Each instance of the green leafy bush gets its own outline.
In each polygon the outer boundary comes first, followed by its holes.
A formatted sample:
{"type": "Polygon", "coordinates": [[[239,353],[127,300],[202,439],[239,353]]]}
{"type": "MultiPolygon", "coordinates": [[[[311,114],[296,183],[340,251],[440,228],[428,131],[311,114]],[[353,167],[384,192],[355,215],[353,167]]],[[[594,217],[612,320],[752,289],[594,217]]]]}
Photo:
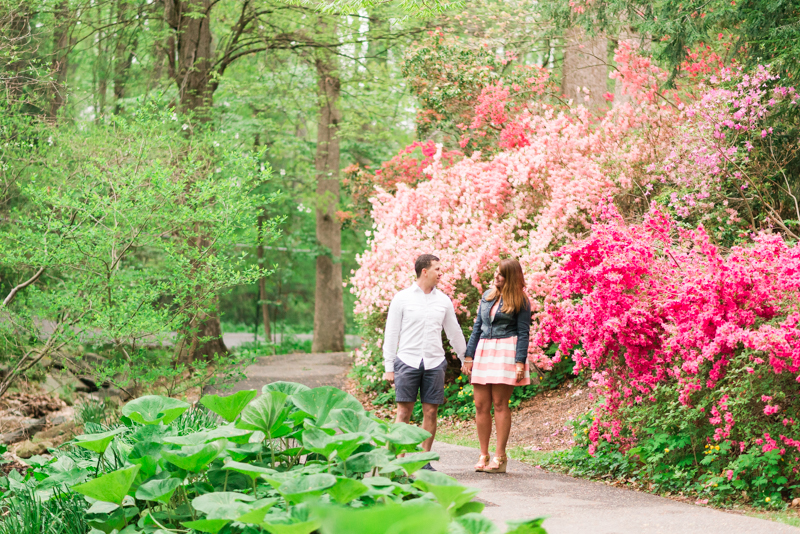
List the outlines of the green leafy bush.
{"type": "MultiPolygon", "coordinates": [[[[0,506],[5,510],[0,532],[29,532],[17,529],[19,523],[46,516],[51,525],[70,525],[64,529],[49,527],[35,532],[110,534],[163,534],[168,531],[194,531],[212,534],[257,533],[288,534],[378,532],[416,533],[423,527],[429,533],[461,532],[468,533],[498,532],[498,528],[480,514],[484,505],[474,500],[478,490],[465,487],[442,473],[420,470],[427,462],[438,459],[438,454],[420,451],[420,444],[431,435],[417,426],[384,422],[365,411],[354,397],[334,387],[308,388],[300,384],[281,382],[266,385],[258,397],[256,391],[242,391],[226,397],[211,395],[203,397],[198,408],[173,398],[154,395],[137,398],[122,407],[120,421],[107,427],[87,421],[87,434],[79,435],[54,458],[32,457],[32,468],[24,478],[13,471],[8,478],[0,479],[5,490],[0,506]]],[[[509,533],[543,532],[540,519],[510,525],[509,533]]]]}
{"type": "MultiPolygon", "coordinates": [[[[743,447],[730,441],[716,442],[709,438],[713,433],[705,413],[707,408],[702,402],[693,407],[682,406],[677,399],[678,392],[674,388],[662,387],[655,391],[657,402],[647,406],[635,405],[626,409],[626,416],[637,430],[635,441],[629,428],[625,433],[627,439],[621,443],[599,442],[593,455],[589,453],[589,434],[593,421],[592,414],[586,414],[572,421],[576,446],[571,450],[555,453],[550,462],[574,475],[588,477],[609,476],[643,484],[654,491],[679,493],[716,504],[748,503],[758,507],[781,509],[800,494],[794,464],[786,461],[779,448],[764,447],[762,442],[743,447]]],[[[744,422],[745,411],[752,408],[741,388],[748,387],[732,377],[726,377],[723,387],[732,396],[728,406],[744,422]]],[[[763,413],[761,418],[750,416],[750,424],[763,424],[763,413]]]]}

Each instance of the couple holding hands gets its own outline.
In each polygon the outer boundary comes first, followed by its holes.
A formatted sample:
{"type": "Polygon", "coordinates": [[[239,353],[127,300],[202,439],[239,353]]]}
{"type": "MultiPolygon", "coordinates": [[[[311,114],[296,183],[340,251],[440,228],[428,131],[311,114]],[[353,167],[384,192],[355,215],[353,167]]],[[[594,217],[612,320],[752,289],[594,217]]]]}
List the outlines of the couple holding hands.
{"type": "MultiPolygon", "coordinates": [[[[449,297],[435,287],[441,276],[440,258],[424,253],[415,260],[416,281],[409,287],[399,292],[391,301],[386,324],[383,346],[385,369],[384,379],[394,383],[396,391],[397,422],[409,422],[418,394],[423,406],[423,428],[432,434],[422,447],[429,452],[436,432],[438,407],[444,402],[444,384],[447,365],[441,337],[442,328],[462,364],[462,372],[469,376],[473,386],[477,429],[481,452],[474,470],[491,473],[505,473],[507,466],[506,448],[511,426],[509,403],[514,387],[530,384],[530,372],[527,357],[531,316],[530,302],[523,291],[524,283],[522,268],[517,260],[502,260],[495,273],[493,286],[482,295],[470,340],[466,342],[456,318],[454,307],[449,297]],[[494,410],[497,441],[494,458],[490,462],[489,445],[492,428],[492,406],[494,410]]],[[[433,470],[429,463],[424,469],[433,470]]]]}

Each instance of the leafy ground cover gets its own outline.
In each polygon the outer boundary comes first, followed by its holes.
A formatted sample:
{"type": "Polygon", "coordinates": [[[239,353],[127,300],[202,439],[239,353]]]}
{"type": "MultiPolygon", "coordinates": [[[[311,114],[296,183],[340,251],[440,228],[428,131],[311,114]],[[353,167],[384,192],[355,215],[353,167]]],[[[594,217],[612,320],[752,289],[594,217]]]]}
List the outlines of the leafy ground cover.
{"type": "MultiPolygon", "coordinates": [[[[30,458],[31,469],[23,476],[14,471],[1,480],[3,517],[0,533],[105,534],[166,534],[170,532],[305,534],[314,532],[337,533],[420,532],[492,533],[500,530],[481,514],[484,505],[474,500],[478,490],[465,487],[441,473],[419,470],[439,455],[420,451],[420,444],[430,434],[412,425],[387,423],[369,414],[353,396],[333,387],[308,388],[299,384],[280,382],[265,386],[260,397],[253,389],[225,397],[206,395],[195,407],[176,399],[154,395],[137,398],[123,406],[118,422],[96,417],[107,424],[91,423],[93,412],[86,411],[85,431],[61,450],[53,450],[53,457],[30,458]]],[[[507,533],[543,533],[540,519],[509,524],[507,533]]]]}

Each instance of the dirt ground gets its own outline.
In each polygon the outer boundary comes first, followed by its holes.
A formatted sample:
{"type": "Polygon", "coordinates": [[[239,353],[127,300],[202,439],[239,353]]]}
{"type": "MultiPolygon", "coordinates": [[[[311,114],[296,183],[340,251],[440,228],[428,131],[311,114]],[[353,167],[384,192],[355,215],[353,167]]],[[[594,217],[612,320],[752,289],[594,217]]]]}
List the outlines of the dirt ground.
{"type": "MultiPolygon", "coordinates": [[[[573,443],[571,428],[567,423],[571,419],[588,411],[593,404],[589,397],[589,391],[587,386],[568,381],[556,390],[548,391],[525,401],[513,412],[512,426],[509,447],[521,446],[527,449],[547,451],[568,449],[573,443]]],[[[458,439],[477,441],[477,434],[473,420],[463,421],[452,419],[440,419],[438,427],[441,431],[458,439]]],[[[394,417],[393,410],[383,406],[374,406],[371,402],[372,398],[358,391],[351,381],[346,389],[361,401],[367,410],[371,411],[380,417],[390,419],[394,417]]]]}

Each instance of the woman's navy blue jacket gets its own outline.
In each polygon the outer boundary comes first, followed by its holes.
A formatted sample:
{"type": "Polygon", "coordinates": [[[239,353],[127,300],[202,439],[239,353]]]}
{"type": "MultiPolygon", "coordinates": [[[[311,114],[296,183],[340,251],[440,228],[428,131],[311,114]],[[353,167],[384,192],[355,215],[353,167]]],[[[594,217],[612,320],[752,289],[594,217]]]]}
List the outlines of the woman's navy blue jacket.
{"type": "Polygon", "coordinates": [[[516,336],[517,340],[515,356],[515,363],[524,363],[527,358],[531,318],[531,308],[528,299],[524,300],[523,306],[518,313],[507,314],[502,311],[503,303],[502,297],[500,297],[500,303],[493,320],[490,313],[494,303],[485,299],[492,290],[483,293],[479,306],[478,312],[464,357],[473,358],[480,339],[498,339],[516,336]]]}

